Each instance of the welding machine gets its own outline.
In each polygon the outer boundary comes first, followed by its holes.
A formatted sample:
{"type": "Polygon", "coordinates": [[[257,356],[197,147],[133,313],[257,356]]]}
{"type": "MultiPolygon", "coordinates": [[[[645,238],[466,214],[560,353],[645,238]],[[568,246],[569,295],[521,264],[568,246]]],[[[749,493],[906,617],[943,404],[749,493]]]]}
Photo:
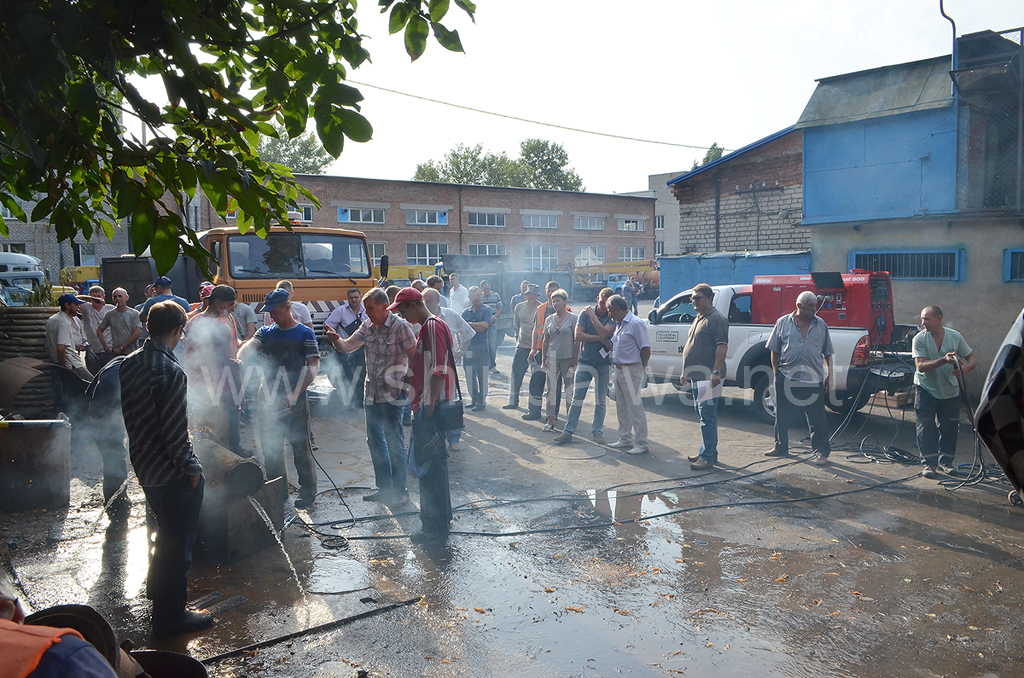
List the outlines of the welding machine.
{"type": "Polygon", "coordinates": [[[820,307],[817,314],[830,327],[865,328],[868,332],[872,346],[888,345],[892,339],[894,324],[892,287],[889,273],[855,269],[848,273],[820,272],[797,275],[758,275],[753,280],[751,304],[753,324],[774,324],[778,318],[796,309],[796,297],[807,289],[817,295],[820,307]]]}

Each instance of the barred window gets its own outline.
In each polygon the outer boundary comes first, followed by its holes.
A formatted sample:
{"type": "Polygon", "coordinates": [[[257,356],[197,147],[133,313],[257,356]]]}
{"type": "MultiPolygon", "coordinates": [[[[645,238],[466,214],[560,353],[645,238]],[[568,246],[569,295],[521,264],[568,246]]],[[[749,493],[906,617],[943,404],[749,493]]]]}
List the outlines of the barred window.
{"type": "Polygon", "coordinates": [[[922,251],[891,251],[851,252],[849,256],[850,268],[874,271],[887,271],[893,280],[934,280],[957,281],[964,279],[964,270],[965,254],[963,250],[946,250],[942,251],[932,250],[922,251]]]}
{"type": "Polygon", "coordinates": [[[472,226],[487,227],[506,227],[506,222],[505,214],[501,213],[479,212],[468,212],[468,225],[472,226]]]}

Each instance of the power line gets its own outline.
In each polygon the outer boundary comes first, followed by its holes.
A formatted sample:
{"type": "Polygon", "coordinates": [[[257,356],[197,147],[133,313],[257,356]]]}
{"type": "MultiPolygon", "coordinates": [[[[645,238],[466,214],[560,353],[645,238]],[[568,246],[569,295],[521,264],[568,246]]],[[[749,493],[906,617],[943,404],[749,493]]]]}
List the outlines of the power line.
{"type": "MultiPolygon", "coordinates": [[[[491,116],[580,133],[643,143],[701,150],[708,150],[710,146],[691,145],[630,137],[608,133],[591,131],[557,124],[533,120],[515,116],[484,110],[403,92],[371,84],[348,80],[347,82],[357,86],[366,87],[415,99],[491,116]]],[[[721,149],[725,152],[731,152],[731,149],[721,149]]]]}

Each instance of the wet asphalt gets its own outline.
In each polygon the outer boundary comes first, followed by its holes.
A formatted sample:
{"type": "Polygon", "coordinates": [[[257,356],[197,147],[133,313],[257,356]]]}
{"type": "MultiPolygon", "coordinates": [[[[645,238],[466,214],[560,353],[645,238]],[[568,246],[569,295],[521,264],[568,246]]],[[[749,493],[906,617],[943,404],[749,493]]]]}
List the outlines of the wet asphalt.
{"type": "MultiPolygon", "coordinates": [[[[519,411],[504,410],[512,347],[503,345],[485,412],[468,414],[462,448],[449,459],[456,518],[448,542],[417,546],[405,536],[418,529],[416,481],[410,480],[414,506],[394,512],[361,499],[374,484],[359,413],[321,403],[312,410],[322,493],[310,510],[295,512],[290,496],[283,513],[298,517],[281,535],[294,571],[275,542],[249,558],[219,565],[197,552],[189,596],[218,610],[213,631],[159,641],[148,636],[146,529],[140,489],[133,481],[128,488],[134,503],[128,530],[109,529],[102,512],[98,453],[85,443],[72,450],[72,499],[68,511],[0,515],[0,553],[31,608],[74,602],[92,605],[106,616],[119,636],[140,645],[186,652],[206,661],[211,676],[805,676],[1018,676],[1024,674],[1021,628],[1022,510],[1007,502],[1008,486],[994,479],[956,489],[957,479],[924,480],[917,466],[884,459],[914,456],[913,410],[873,406],[853,416],[835,437],[831,466],[811,466],[805,439],[788,459],[765,459],[773,433],[741,402],[719,408],[720,465],[711,471],[692,472],[685,458],[700,446],[696,416],[669,386],[645,389],[652,446],[648,455],[632,456],[590,442],[591,393],[575,441],[562,447],[519,411]]],[[[957,460],[965,472],[975,458],[974,435],[963,423],[957,460]]],[[[604,437],[614,441],[615,407],[610,404],[604,437]]]]}

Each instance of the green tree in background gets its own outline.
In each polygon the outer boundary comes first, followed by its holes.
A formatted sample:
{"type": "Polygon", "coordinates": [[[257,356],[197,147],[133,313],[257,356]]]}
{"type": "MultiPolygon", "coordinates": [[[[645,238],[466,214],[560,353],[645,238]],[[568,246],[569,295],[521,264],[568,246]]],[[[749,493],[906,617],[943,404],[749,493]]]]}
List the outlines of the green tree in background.
{"type": "Polygon", "coordinates": [[[718,146],[717,142],[713,142],[706,152],[702,162],[699,165],[695,159],[691,171],[695,170],[700,166],[705,165],[722,157],[723,153],[723,148],[718,146]]]}
{"type": "Polygon", "coordinates": [[[418,164],[412,180],[446,183],[577,191],[584,190],[581,179],[575,171],[566,167],[569,163],[568,154],[560,144],[538,139],[527,139],[520,144],[520,157],[513,159],[503,152],[499,154],[485,153],[481,144],[471,147],[459,144],[438,163],[432,160],[418,164]]]}
{"type": "MultiPolygon", "coordinates": [[[[50,221],[59,239],[91,238],[96,228],[111,237],[121,220],[131,217],[131,240],[137,253],[149,246],[161,273],[170,269],[182,245],[186,254],[204,262],[207,257],[181,215],[199,185],[220,215],[237,206],[239,227],[264,235],[271,224],[282,221],[300,193],[315,204],[317,200],[283,167],[259,158],[259,137],[274,135],[274,124],[283,126],[290,138],[301,136],[312,116],[321,145],[334,158],[342,152],[346,140],[365,142],[372,137],[371,125],[360,113],[361,92],[345,83],[349,70],[369,59],[358,29],[355,0],[219,0],[213,3],[190,0],[4,0],[0,5],[0,200],[21,221],[50,221]],[[146,130],[145,141],[126,133],[120,124],[127,113],[139,119],[146,130]],[[163,91],[151,97],[138,87],[142,77],[163,91]],[[35,203],[28,216],[22,206],[35,203]]],[[[377,0],[382,12],[389,12],[389,33],[403,33],[405,49],[413,61],[424,53],[430,33],[446,50],[463,51],[458,33],[442,25],[451,0],[377,0]]],[[[472,19],[476,6],[469,0],[453,0],[472,19]]],[[[0,220],[0,236],[8,233],[0,220]]]]}
{"type": "Polygon", "coordinates": [[[260,158],[269,163],[278,163],[296,174],[322,174],[335,158],[325,150],[314,133],[308,130],[292,140],[283,127],[275,126],[276,136],[261,136],[257,152],[260,158]]]}

